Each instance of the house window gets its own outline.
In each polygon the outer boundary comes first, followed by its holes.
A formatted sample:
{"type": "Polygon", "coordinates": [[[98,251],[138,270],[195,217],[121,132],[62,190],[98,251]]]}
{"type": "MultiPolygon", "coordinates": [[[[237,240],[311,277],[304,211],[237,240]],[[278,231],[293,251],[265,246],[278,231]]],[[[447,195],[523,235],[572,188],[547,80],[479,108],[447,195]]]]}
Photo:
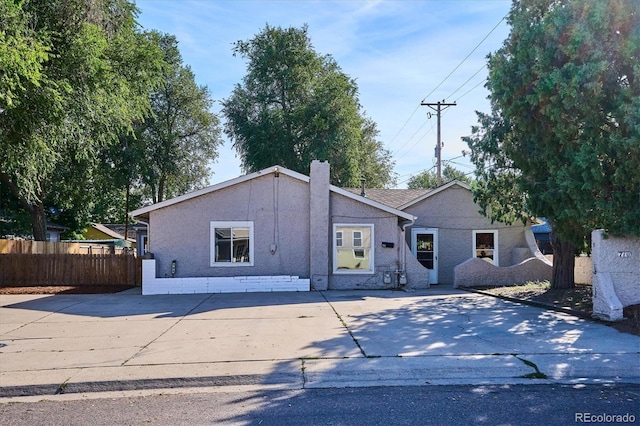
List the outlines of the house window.
{"type": "Polygon", "coordinates": [[[473,256],[487,261],[497,266],[499,265],[498,260],[498,230],[491,230],[489,231],[473,231],[473,256]]]}
{"type": "Polygon", "coordinates": [[[373,243],[374,227],[370,224],[334,224],[333,273],[374,273],[374,256],[373,243]]]}
{"type": "Polygon", "coordinates": [[[253,266],[253,245],[254,241],[253,230],[253,222],[237,222],[211,222],[210,227],[211,237],[211,266],[253,266]]]}

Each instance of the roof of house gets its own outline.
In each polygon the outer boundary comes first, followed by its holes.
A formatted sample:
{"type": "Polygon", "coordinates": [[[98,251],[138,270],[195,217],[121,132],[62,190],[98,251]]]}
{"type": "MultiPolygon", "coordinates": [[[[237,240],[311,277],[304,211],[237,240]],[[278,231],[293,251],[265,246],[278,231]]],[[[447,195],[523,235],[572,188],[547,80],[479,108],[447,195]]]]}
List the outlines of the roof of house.
{"type": "MultiPolygon", "coordinates": [[[[389,206],[394,208],[398,208],[411,201],[426,194],[431,189],[388,189],[366,188],[365,191],[365,197],[367,198],[389,206]]],[[[361,192],[361,188],[344,188],[348,191],[360,196],[361,192]]]]}
{"type": "MultiPolygon", "coordinates": [[[[115,239],[124,239],[125,228],[125,224],[101,224],[95,223],[91,225],[97,230],[115,239]]],[[[132,225],[129,225],[127,231],[127,239],[130,240],[135,241],[136,236],[136,232],[132,225]]]]}
{"type": "MultiPolygon", "coordinates": [[[[439,187],[426,189],[387,189],[365,188],[365,197],[370,199],[397,209],[402,210],[425,199],[456,185],[471,191],[471,186],[463,182],[454,180],[447,183],[439,187]]],[[[346,190],[360,196],[361,192],[361,188],[347,188],[346,190]]]]}
{"type": "Polygon", "coordinates": [[[46,226],[46,230],[49,231],[65,231],[70,228],[65,226],[52,223],[47,223],[46,226]]]}
{"type": "Polygon", "coordinates": [[[549,233],[553,232],[551,226],[546,218],[540,218],[539,220],[543,223],[538,223],[532,226],[532,232],[535,233],[549,233]]]}
{"type": "MultiPolygon", "coordinates": [[[[147,218],[149,212],[163,208],[207,194],[226,188],[263,176],[271,174],[283,174],[306,183],[310,183],[310,177],[283,167],[277,165],[265,169],[229,180],[167,200],[129,212],[130,217],[136,217],[147,218]]],[[[333,185],[329,185],[330,191],[390,213],[407,220],[415,220],[415,217],[396,208],[387,204],[368,198],[362,197],[351,192],[333,185]]]]}

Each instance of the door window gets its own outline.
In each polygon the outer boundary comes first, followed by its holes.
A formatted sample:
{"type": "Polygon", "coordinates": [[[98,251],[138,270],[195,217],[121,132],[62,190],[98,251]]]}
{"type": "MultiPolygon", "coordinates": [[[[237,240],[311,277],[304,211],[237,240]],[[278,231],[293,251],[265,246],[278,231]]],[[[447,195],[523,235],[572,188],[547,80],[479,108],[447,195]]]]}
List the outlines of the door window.
{"type": "Polygon", "coordinates": [[[434,234],[416,234],[416,256],[418,261],[425,267],[429,269],[434,269],[434,234]]]}

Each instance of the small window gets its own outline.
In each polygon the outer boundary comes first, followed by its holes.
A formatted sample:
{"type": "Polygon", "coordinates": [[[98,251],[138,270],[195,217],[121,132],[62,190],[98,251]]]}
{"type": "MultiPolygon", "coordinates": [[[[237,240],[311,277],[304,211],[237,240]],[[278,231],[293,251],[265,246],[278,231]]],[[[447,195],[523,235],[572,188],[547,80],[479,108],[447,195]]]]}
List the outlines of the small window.
{"type": "Polygon", "coordinates": [[[498,230],[492,230],[490,231],[473,231],[473,257],[480,258],[497,266],[499,265],[498,260],[498,230]]]}
{"type": "Polygon", "coordinates": [[[334,224],[334,244],[333,257],[334,273],[374,273],[373,225],[334,224]]]}
{"type": "Polygon", "coordinates": [[[354,230],[353,233],[353,247],[362,247],[362,231],[356,230],[354,230]]]}
{"type": "Polygon", "coordinates": [[[253,222],[211,222],[211,266],[253,266],[253,222]]]}

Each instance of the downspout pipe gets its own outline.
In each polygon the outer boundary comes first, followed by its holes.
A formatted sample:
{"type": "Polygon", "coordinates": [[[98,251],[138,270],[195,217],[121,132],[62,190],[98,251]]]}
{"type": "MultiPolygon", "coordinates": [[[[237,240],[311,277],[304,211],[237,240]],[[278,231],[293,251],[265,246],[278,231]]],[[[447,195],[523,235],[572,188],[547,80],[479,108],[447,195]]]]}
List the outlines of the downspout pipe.
{"type": "Polygon", "coordinates": [[[406,274],[406,245],[407,247],[406,238],[406,228],[413,225],[417,219],[414,215],[413,219],[402,222],[401,227],[402,236],[402,240],[400,245],[401,249],[401,272],[406,274]]]}

